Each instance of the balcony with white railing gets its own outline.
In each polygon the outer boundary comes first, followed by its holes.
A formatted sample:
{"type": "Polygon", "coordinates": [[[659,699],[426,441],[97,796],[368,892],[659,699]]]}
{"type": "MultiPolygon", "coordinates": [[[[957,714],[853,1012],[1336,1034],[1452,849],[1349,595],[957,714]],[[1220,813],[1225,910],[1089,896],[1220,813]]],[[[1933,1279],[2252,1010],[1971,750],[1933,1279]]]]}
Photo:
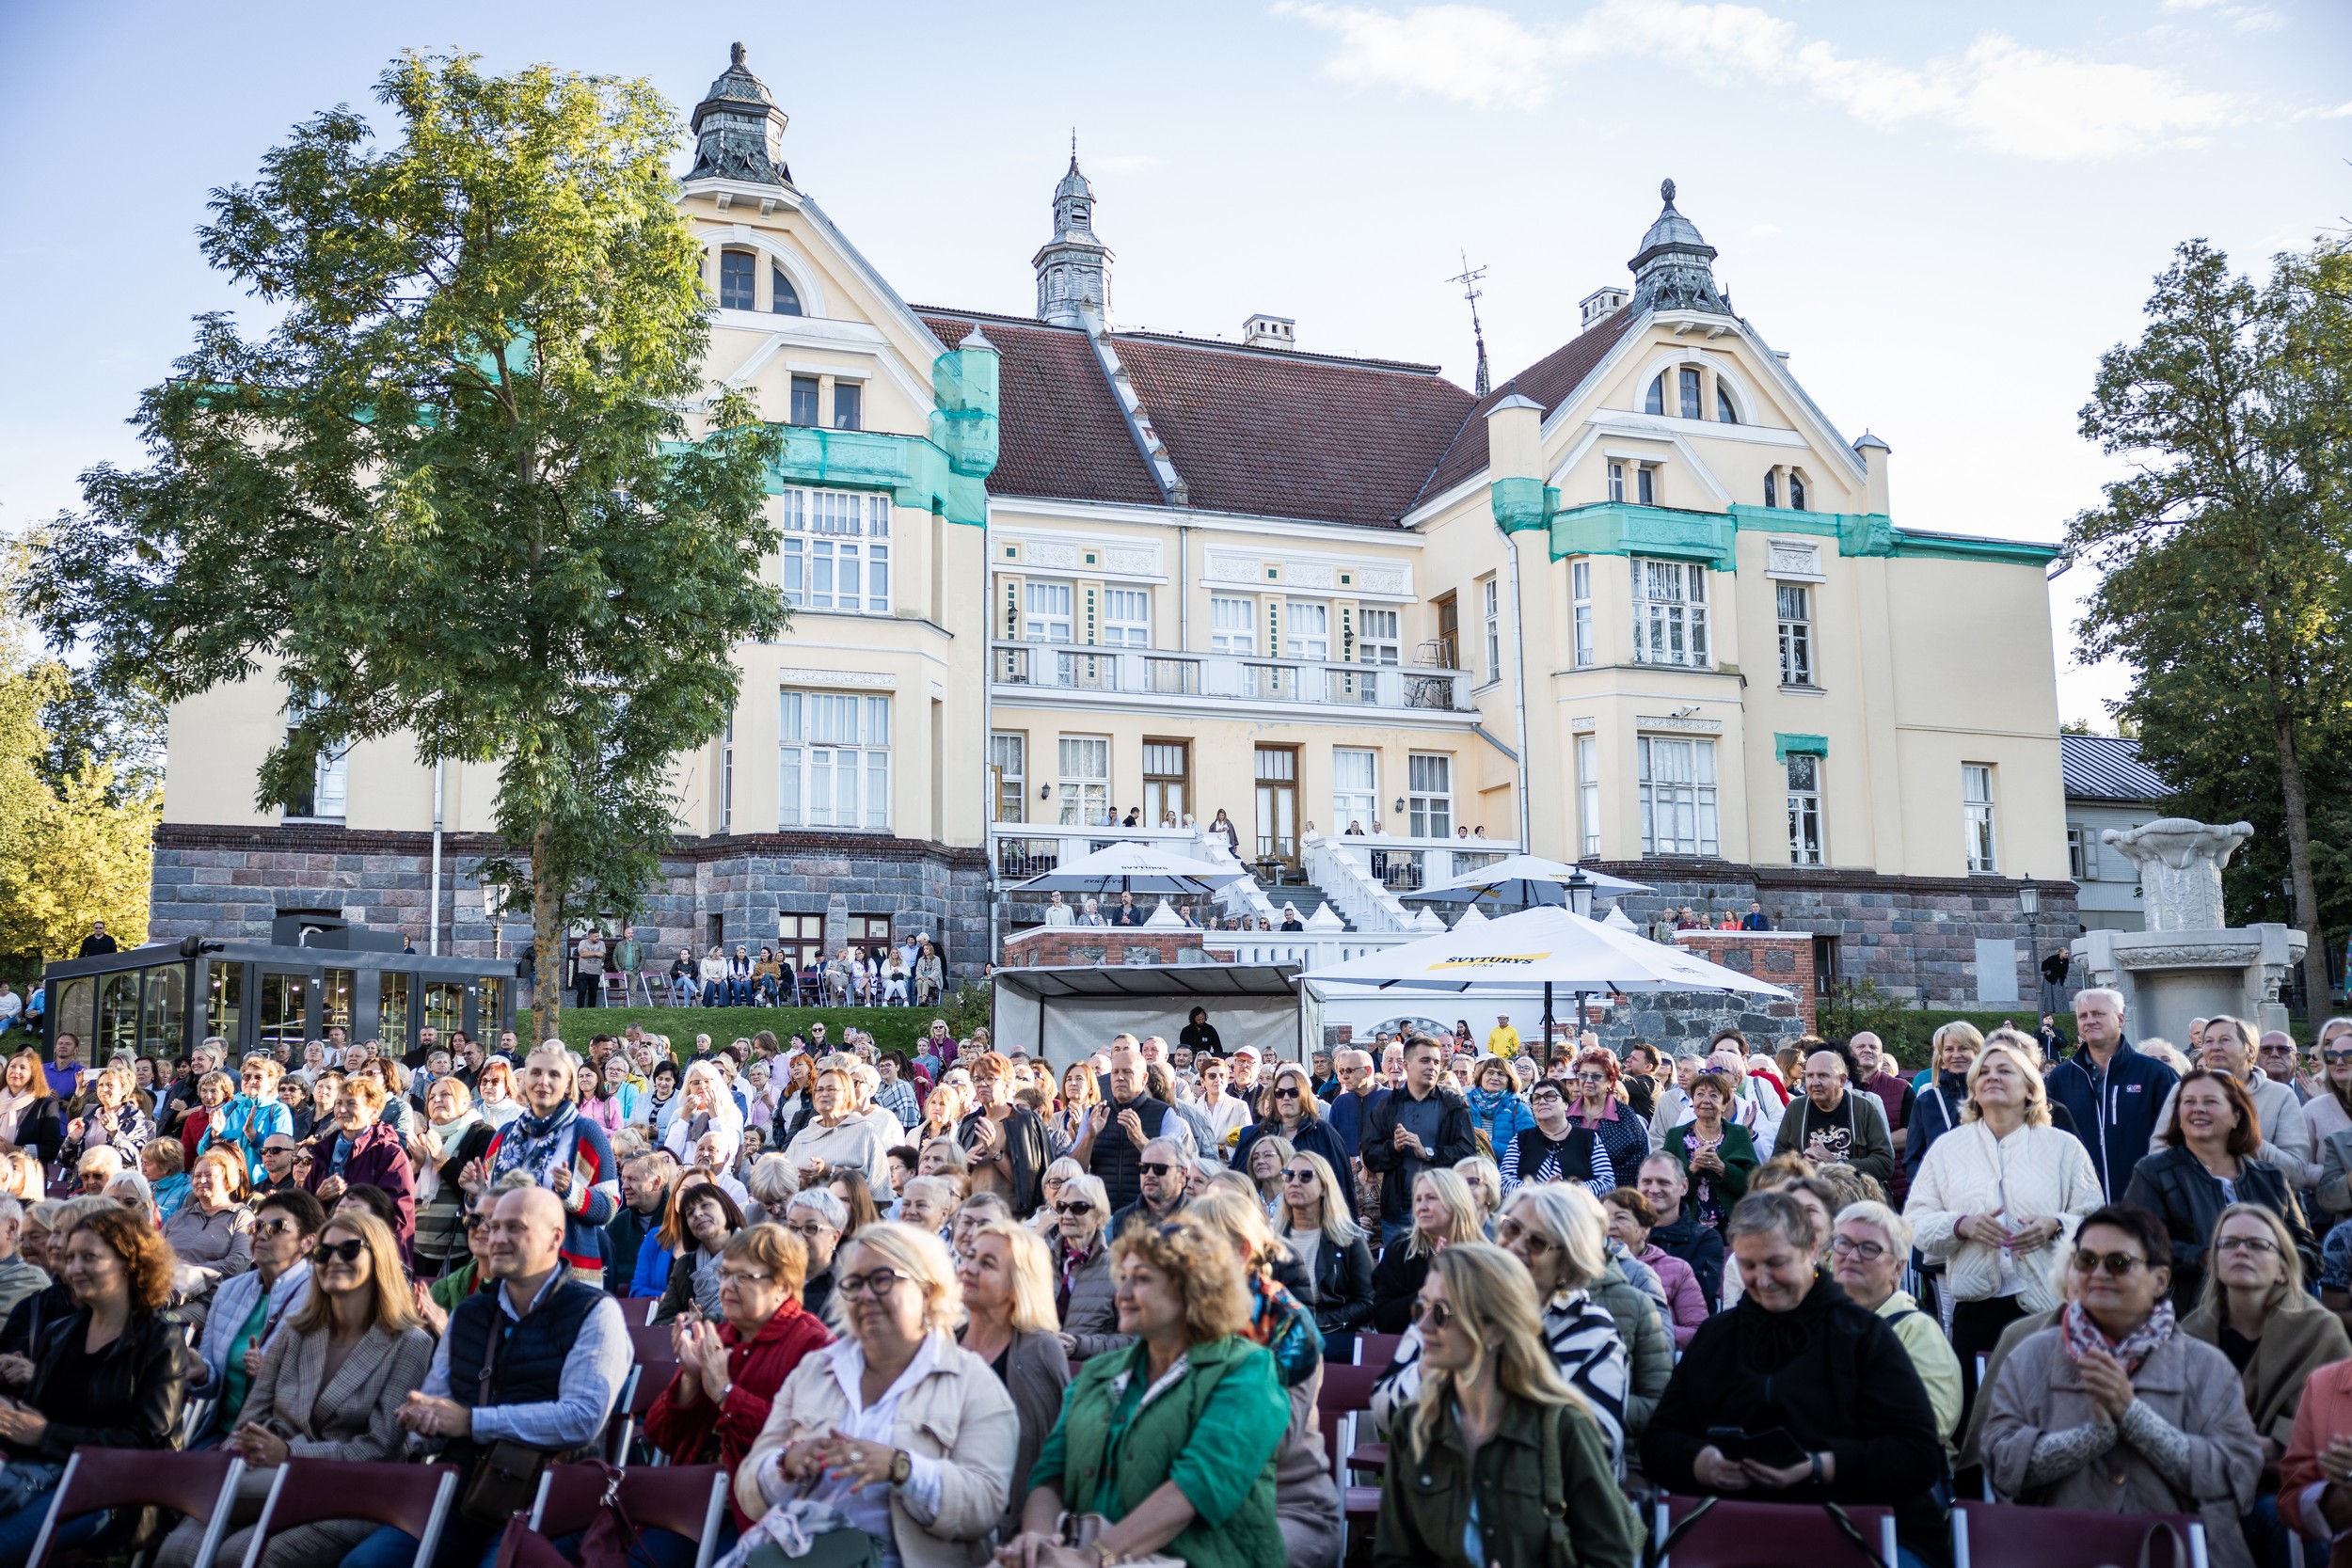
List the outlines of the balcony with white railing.
{"type": "Polygon", "coordinates": [[[1316,883],[1329,891],[1335,884],[1360,880],[1378,886],[1391,895],[1402,895],[1444,882],[1519,851],[1516,842],[1476,838],[1424,838],[1390,834],[1336,835],[1310,841],[1308,868],[1316,883]]]}
{"type": "MultiPolygon", "coordinates": [[[[1223,836],[1200,827],[1163,829],[1052,823],[997,822],[989,825],[991,850],[1000,879],[1008,884],[1038,876],[1061,864],[1121,842],[1159,843],[1173,854],[1224,869],[1248,871],[1248,867],[1232,853],[1223,836]]],[[[1278,918],[1278,911],[1252,876],[1247,876],[1219,889],[1213,898],[1221,912],[1232,916],[1278,918]]]]}
{"type": "Polygon", "coordinates": [[[1167,705],[1228,707],[1240,703],[1272,710],[1361,710],[1367,714],[1454,715],[1466,723],[1478,718],[1470,694],[1474,676],[1469,672],[1425,665],[1374,665],[1143,649],[999,641],[993,645],[991,674],[999,699],[1052,693],[1124,698],[1141,705],[1167,705]]]}

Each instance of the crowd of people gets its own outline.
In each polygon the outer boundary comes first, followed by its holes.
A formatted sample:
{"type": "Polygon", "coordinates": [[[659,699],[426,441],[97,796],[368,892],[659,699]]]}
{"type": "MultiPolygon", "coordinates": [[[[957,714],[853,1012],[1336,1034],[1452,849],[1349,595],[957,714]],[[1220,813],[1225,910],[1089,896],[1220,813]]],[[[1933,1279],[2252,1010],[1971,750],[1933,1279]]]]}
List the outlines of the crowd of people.
{"type": "MultiPolygon", "coordinates": [[[[218,1039],[176,1061],[84,1061],[72,1035],[8,1059],[0,1103],[0,1568],[23,1568],[75,1448],[228,1447],[248,1468],[224,1550],[242,1553],[274,1470],[290,1459],[440,1459],[474,1476],[599,1450],[633,1366],[661,1376],[639,1441],[671,1461],[730,1470],[729,1562],[787,1534],[860,1531],[882,1564],[1093,1568],[1129,1560],[1338,1568],[1351,1535],[1319,1398],[1327,1364],[1380,1368],[1364,1417],[1389,1449],[1377,1516],[1356,1538],[1379,1565],[1632,1564],[1654,1492],[1893,1510],[1906,1563],[1941,1562],[1953,1497],[2202,1518],[2216,1564],[2268,1567],[2352,1526],[2352,1020],[2329,1021],[2310,1056],[2232,1018],[2201,1021],[2186,1051],[2127,1039],[2121,998],[2092,990],[2074,1001],[2078,1039],[1947,1023],[1914,1075],[1871,1034],[1759,1051],[1735,1030],[1674,1051],[1563,1039],[1542,1062],[1502,1018],[1482,1045],[1467,1025],[1283,1061],[1224,1041],[1202,1008],[1171,1043],[1122,1034],[1062,1069],[935,1022],[912,1051],[882,1050],[857,1032],[670,1044],[636,1028],[570,1046],[430,1034],[398,1053],[336,1037],[231,1061],[218,1039]],[[630,1328],[666,1327],[668,1356],[649,1355],[630,1328]]],[[[264,1568],[400,1568],[419,1544],[393,1528],[331,1519],[270,1536],[264,1568]]],[[[483,1505],[451,1516],[436,1562],[486,1565],[504,1519],[483,1505]]],[[[59,1545],[105,1546],[141,1524],[99,1513],[58,1522],[59,1545]]],[[[194,1562],[204,1527],[166,1522],[148,1542],[165,1568],[194,1562]]],[[[698,1544],[648,1529],[636,1547],[643,1568],[687,1568],[698,1544]]]]}

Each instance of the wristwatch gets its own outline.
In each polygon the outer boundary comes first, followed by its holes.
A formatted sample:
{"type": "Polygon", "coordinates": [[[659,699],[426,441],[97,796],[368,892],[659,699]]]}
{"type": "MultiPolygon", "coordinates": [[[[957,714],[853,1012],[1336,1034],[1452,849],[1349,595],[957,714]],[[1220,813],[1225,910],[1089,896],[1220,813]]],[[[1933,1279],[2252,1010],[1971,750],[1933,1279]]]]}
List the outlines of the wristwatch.
{"type": "Polygon", "coordinates": [[[912,1471],[912,1456],[906,1449],[895,1449],[887,1478],[893,1486],[903,1486],[910,1479],[912,1471]]]}

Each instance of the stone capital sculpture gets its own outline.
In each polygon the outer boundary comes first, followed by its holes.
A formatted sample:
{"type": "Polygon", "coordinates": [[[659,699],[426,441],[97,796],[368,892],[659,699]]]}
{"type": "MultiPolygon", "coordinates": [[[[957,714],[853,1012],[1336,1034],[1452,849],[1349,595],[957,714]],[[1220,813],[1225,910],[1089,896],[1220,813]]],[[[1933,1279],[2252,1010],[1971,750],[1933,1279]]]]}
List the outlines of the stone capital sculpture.
{"type": "Polygon", "coordinates": [[[2132,829],[2105,831],[2100,837],[2135,864],[2142,889],[2149,931],[2199,931],[2224,929],[2221,871],[2236,849],[2253,834],[2250,823],[2207,824],[2185,818],[2160,818],[2132,829]]]}

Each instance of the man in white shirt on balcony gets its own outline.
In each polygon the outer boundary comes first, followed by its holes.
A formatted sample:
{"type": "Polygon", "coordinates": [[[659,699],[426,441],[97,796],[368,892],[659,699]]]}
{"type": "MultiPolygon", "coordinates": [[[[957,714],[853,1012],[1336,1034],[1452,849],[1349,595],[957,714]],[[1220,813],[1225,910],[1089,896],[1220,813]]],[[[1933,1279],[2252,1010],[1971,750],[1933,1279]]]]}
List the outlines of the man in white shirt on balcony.
{"type": "Polygon", "coordinates": [[[1049,927],[1071,927],[1076,922],[1074,912],[1065,901],[1061,893],[1057,891],[1052,893],[1045,919],[1045,925],[1049,927]]]}

